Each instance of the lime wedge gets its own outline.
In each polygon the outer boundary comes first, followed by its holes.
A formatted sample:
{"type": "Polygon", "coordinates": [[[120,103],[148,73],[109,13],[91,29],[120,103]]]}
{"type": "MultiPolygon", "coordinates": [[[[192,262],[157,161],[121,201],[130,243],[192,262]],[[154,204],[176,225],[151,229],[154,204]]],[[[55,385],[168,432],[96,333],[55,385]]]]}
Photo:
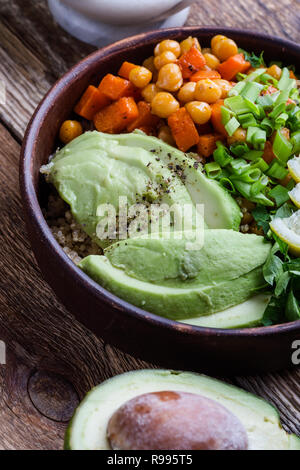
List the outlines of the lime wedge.
{"type": "Polygon", "coordinates": [[[288,193],[290,197],[290,198],[295,205],[299,208],[300,208],[300,183],[299,183],[288,193]]]}
{"type": "Polygon", "coordinates": [[[287,165],[290,173],[292,177],[296,182],[296,183],[300,183],[300,156],[298,156],[288,161],[287,165]]]}
{"type": "Polygon", "coordinates": [[[273,232],[282,240],[287,243],[289,247],[291,252],[297,256],[300,256],[300,209],[287,218],[276,218],[271,221],[270,226],[273,232]]]}

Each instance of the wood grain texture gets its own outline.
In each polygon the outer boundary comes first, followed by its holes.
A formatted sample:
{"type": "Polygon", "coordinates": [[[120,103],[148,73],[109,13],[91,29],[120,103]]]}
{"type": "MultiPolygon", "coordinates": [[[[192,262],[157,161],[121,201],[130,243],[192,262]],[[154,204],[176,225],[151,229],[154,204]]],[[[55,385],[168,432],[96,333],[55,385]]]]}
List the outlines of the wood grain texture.
{"type": "MultiPolygon", "coordinates": [[[[42,279],[31,252],[24,228],[18,186],[18,170],[19,144],[30,116],[43,95],[60,75],[94,48],[72,38],[54,23],[48,12],[45,1],[1,0],[0,9],[0,78],[4,78],[7,85],[7,104],[0,107],[0,137],[1,141],[0,154],[0,211],[2,218],[0,226],[0,339],[5,339],[8,346],[7,365],[0,368],[0,449],[58,449],[62,447],[65,421],[76,404],[92,386],[115,374],[130,370],[152,366],[135,359],[105,344],[75,320],[71,314],[65,310],[42,279]]],[[[269,1],[243,0],[203,0],[193,7],[188,24],[215,24],[260,30],[299,41],[299,3],[295,0],[269,1]]],[[[300,435],[300,370],[261,377],[235,377],[232,382],[267,399],[279,408],[285,428],[300,435]]]]}

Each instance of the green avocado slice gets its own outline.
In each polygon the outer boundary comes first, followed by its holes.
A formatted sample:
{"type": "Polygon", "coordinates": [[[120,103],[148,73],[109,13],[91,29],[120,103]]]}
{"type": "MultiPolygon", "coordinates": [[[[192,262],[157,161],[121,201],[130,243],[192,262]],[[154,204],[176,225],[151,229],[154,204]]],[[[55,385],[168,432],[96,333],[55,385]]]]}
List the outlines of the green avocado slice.
{"type": "Polygon", "coordinates": [[[76,410],[65,435],[65,450],[111,450],[106,435],[107,424],[110,418],[116,410],[126,402],[137,396],[147,393],[162,391],[173,391],[194,393],[214,400],[229,410],[240,420],[246,431],[248,438],[248,450],[300,450],[300,439],[295,435],[289,434],[282,428],[278,412],[275,408],[266,401],[254,395],[239,388],[209,377],[195,373],[165,370],[140,370],[126,373],[107,380],[90,391],[76,410]]]}
{"type": "MultiPolygon", "coordinates": [[[[201,224],[210,228],[221,228],[238,230],[241,219],[240,209],[230,194],[215,181],[208,178],[201,172],[201,165],[192,158],[157,139],[138,133],[119,135],[108,135],[94,131],[85,133],[61,149],[43,170],[48,174],[49,181],[53,183],[62,199],[68,203],[75,218],[85,231],[101,248],[105,248],[120,238],[126,238],[120,235],[119,230],[107,230],[107,236],[101,236],[97,230],[99,223],[105,227],[107,223],[107,214],[99,214],[98,207],[109,203],[116,211],[117,219],[120,214],[119,209],[120,197],[127,197],[128,207],[141,203],[149,211],[149,207],[165,205],[168,209],[157,216],[157,222],[150,216],[149,232],[165,230],[164,225],[171,217],[171,231],[182,230],[183,220],[183,207],[190,207],[190,216],[184,218],[185,229],[195,229],[201,224]],[[204,224],[202,212],[204,206],[204,224]]],[[[127,220],[137,223],[139,219],[137,215],[133,215],[127,220]]]]}
{"type": "Polygon", "coordinates": [[[204,218],[208,228],[215,229],[220,228],[238,230],[241,220],[241,212],[239,207],[236,202],[232,197],[217,181],[207,178],[202,171],[202,165],[190,156],[154,137],[150,137],[138,130],[130,134],[110,135],[104,137],[108,139],[117,140],[120,145],[126,145],[131,147],[142,148],[153,153],[166,165],[170,166],[176,174],[180,177],[188,191],[194,204],[204,204],[204,218]]]}
{"type": "Polygon", "coordinates": [[[105,250],[105,256],[88,256],[81,261],[79,267],[98,283],[122,299],[148,311],[173,320],[180,320],[199,317],[212,314],[243,302],[265,286],[261,267],[266,260],[270,250],[270,244],[264,242],[262,238],[255,235],[246,235],[230,230],[205,230],[204,245],[190,251],[191,238],[178,240],[164,238],[166,234],[162,234],[159,238],[146,237],[129,239],[115,244],[105,250]]]}
{"type": "MultiPolygon", "coordinates": [[[[119,213],[119,197],[127,197],[128,208],[137,204],[142,204],[147,208],[152,203],[174,208],[173,216],[182,229],[182,208],[185,204],[191,208],[190,228],[196,228],[196,216],[194,204],[183,182],[165,165],[152,153],[144,149],[119,144],[117,140],[110,140],[106,135],[95,132],[86,132],[59,151],[50,164],[48,179],[53,183],[61,197],[70,205],[73,215],[90,237],[103,248],[114,242],[119,238],[119,234],[113,231],[107,238],[98,238],[97,233],[97,225],[103,221],[104,227],[107,220],[107,214],[98,214],[97,208],[109,204],[115,208],[117,217],[119,213]]],[[[157,215],[161,227],[167,220],[167,213],[162,212],[157,215]]],[[[138,215],[134,215],[130,218],[131,222],[138,219],[138,215]]]]}

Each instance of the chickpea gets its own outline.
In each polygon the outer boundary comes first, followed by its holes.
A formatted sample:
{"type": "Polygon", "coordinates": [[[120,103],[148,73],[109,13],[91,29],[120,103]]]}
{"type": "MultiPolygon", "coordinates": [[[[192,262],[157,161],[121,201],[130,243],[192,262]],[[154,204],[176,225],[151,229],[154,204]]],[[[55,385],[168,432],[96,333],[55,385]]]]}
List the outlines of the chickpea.
{"type": "Polygon", "coordinates": [[[219,40],[212,48],[212,51],[215,56],[221,61],[225,61],[232,56],[238,53],[238,48],[235,42],[228,38],[227,38],[219,40]]]}
{"type": "Polygon", "coordinates": [[[244,129],[240,127],[234,132],[234,134],[233,135],[228,137],[227,140],[228,145],[231,145],[238,142],[245,142],[246,140],[247,135],[247,131],[244,129]]]}
{"type": "Polygon", "coordinates": [[[169,63],[175,63],[177,59],[173,52],[169,51],[165,51],[161,54],[157,56],[156,56],[154,60],[154,64],[157,70],[159,70],[165,65],[169,63]]]}
{"type": "Polygon", "coordinates": [[[232,85],[229,81],[222,79],[214,79],[214,81],[220,88],[222,93],[221,95],[221,99],[225,99],[227,97],[228,93],[232,87],[232,85]]]}
{"type": "Polygon", "coordinates": [[[184,40],[180,43],[181,51],[181,55],[182,55],[190,50],[193,45],[195,45],[201,52],[201,47],[197,38],[192,38],[194,37],[190,36],[184,40]]]}
{"type": "Polygon", "coordinates": [[[129,75],[129,79],[132,84],[138,88],[143,88],[149,84],[152,78],[152,74],[151,71],[146,68],[142,66],[138,66],[131,70],[129,75]]]}
{"type": "Polygon", "coordinates": [[[211,117],[211,107],[207,103],[199,101],[193,101],[186,104],[185,107],[190,115],[193,121],[197,124],[204,124],[208,122],[211,117]]]}
{"type": "Polygon", "coordinates": [[[81,124],[77,121],[73,120],[68,120],[64,121],[60,128],[59,137],[61,141],[65,144],[67,144],[83,133],[83,129],[81,124]]]}
{"type": "Polygon", "coordinates": [[[185,84],[184,84],[179,91],[177,96],[180,102],[181,101],[182,103],[186,103],[194,100],[194,94],[196,86],[196,82],[189,82],[185,84]]]}
{"type": "Polygon", "coordinates": [[[170,129],[169,126],[162,126],[159,130],[158,134],[158,138],[164,142],[170,145],[175,146],[176,144],[170,129]]]}
{"type": "Polygon", "coordinates": [[[143,65],[143,66],[149,70],[153,73],[157,70],[156,69],[154,63],[154,56],[152,56],[144,60],[143,65]]]}
{"type": "Polygon", "coordinates": [[[151,103],[151,112],[159,117],[164,118],[168,118],[170,115],[178,110],[180,106],[179,103],[174,97],[171,93],[163,92],[158,92],[154,97],[151,103]]]}
{"type": "Polygon", "coordinates": [[[226,36],[222,35],[217,35],[213,37],[211,41],[211,48],[213,49],[214,46],[221,40],[226,39],[226,36]]]}
{"type": "Polygon", "coordinates": [[[203,54],[206,61],[206,64],[209,68],[213,70],[217,69],[217,68],[220,63],[219,59],[214,55],[209,53],[204,53],[206,54],[203,54]]]}
{"type": "Polygon", "coordinates": [[[209,104],[214,103],[219,99],[221,98],[222,92],[220,87],[213,81],[209,79],[203,79],[205,80],[201,80],[196,83],[195,94],[195,99],[199,101],[204,101],[209,104]]]}
{"type": "Polygon", "coordinates": [[[177,41],[173,40],[164,40],[158,44],[157,45],[154,50],[154,55],[157,56],[161,54],[165,51],[171,51],[176,57],[177,59],[180,55],[181,51],[180,45],[177,41]]]}
{"type": "Polygon", "coordinates": [[[274,78],[278,80],[280,79],[282,72],[282,70],[278,65],[274,64],[268,68],[266,72],[274,78]]]}
{"type": "Polygon", "coordinates": [[[160,69],[157,82],[158,87],[166,90],[171,92],[175,92],[180,89],[183,83],[182,73],[180,67],[176,64],[166,64],[160,69]]]}
{"type": "Polygon", "coordinates": [[[141,92],[142,97],[143,97],[146,102],[151,103],[155,95],[160,91],[162,91],[153,83],[149,83],[141,92]]]}

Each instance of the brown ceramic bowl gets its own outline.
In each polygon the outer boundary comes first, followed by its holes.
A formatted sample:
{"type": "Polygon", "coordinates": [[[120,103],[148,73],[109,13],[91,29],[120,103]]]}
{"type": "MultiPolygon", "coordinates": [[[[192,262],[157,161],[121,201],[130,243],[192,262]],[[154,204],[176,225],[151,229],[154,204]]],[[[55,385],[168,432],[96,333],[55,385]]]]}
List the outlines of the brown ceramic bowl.
{"type": "Polygon", "coordinates": [[[182,39],[190,35],[197,36],[203,46],[208,46],[211,37],[216,34],[227,34],[245,49],[259,53],[264,49],[266,60],[279,60],[287,64],[295,64],[300,69],[300,47],[292,42],[255,33],[219,28],[186,27],[185,28],[154,31],[124,40],[93,53],[74,67],[56,83],[38,107],[28,127],[23,144],[20,166],[20,183],[27,227],[33,250],[43,275],[64,305],[86,326],[104,340],[131,354],[162,366],[226,373],[237,373],[271,371],[292,366],[293,341],[300,340],[300,321],[268,327],[230,330],[195,327],[171,321],[147,312],[125,302],[95,283],[70,261],[53,237],[41,211],[48,189],[39,172],[41,165],[46,163],[50,154],[54,151],[59,127],[69,115],[75,103],[89,84],[98,84],[102,76],[109,72],[115,73],[124,60],[140,63],[152,53],[154,44],[165,38],[182,39]]]}

